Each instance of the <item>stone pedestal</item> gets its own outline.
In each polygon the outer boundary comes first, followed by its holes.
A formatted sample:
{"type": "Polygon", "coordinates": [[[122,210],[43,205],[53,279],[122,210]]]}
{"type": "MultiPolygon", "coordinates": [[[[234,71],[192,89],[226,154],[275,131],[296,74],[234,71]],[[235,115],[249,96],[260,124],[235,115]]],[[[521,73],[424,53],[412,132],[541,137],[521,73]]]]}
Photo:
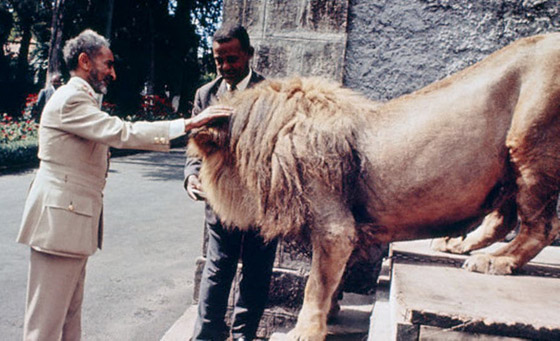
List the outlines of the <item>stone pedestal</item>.
{"type": "Polygon", "coordinates": [[[556,294],[560,289],[560,248],[551,246],[547,248],[517,274],[509,276],[495,276],[469,272],[460,268],[466,256],[451,255],[432,251],[429,247],[429,241],[392,243],[389,259],[384,264],[387,276],[379,278],[385,283],[379,286],[368,340],[520,340],[531,339],[560,340],[560,300],[556,294]]]}

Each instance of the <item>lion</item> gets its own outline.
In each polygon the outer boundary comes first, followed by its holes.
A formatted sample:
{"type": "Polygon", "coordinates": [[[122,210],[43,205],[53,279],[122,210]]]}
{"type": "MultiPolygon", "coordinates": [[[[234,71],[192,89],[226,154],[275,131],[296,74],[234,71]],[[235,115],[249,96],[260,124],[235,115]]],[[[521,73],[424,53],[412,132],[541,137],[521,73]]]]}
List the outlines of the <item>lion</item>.
{"type": "Polygon", "coordinates": [[[257,226],[266,238],[307,235],[312,247],[312,264],[298,321],[288,335],[293,340],[324,340],[327,332],[326,323],[332,296],[339,283],[348,259],[355,249],[376,243],[447,236],[437,244],[440,249],[463,252],[488,245],[500,239],[520,221],[520,231],[512,241],[494,253],[473,255],[464,263],[467,270],[493,274],[508,274],[524,265],[556,238],[560,225],[555,209],[559,191],[560,159],[560,33],[523,38],[468,68],[413,93],[382,103],[370,101],[361,95],[326,79],[297,77],[267,81],[221,102],[236,109],[229,121],[202,128],[191,135],[188,150],[203,159],[200,176],[209,203],[226,223],[243,228],[257,226]],[[449,238],[465,234],[483,220],[480,228],[464,240],[449,238]]]}

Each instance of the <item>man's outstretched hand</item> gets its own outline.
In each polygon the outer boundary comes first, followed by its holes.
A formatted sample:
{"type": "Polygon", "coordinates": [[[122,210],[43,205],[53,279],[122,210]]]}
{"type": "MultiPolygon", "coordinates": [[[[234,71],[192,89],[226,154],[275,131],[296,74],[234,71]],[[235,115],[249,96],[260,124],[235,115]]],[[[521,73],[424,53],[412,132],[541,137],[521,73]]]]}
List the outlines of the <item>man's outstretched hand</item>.
{"type": "Polygon", "coordinates": [[[185,133],[192,129],[198,128],[206,125],[217,120],[226,118],[230,117],[233,113],[233,108],[229,107],[216,105],[217,106],[211,106],[207,108],[195,116],[187,119],[185,119],[185,133]]]}

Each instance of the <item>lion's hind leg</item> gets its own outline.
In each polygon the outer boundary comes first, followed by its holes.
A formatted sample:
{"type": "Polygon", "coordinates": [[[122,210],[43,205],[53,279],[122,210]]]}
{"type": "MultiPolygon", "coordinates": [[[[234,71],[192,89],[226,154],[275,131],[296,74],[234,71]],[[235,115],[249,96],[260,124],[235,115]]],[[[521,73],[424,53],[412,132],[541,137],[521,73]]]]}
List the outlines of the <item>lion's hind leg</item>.
{"type": "Polygon", "coordinates": [[[513,230],[517,224],[517,210],[516,203],[514,198],[510,198],[505,201],[501,207],[490,213],[486,216],[480,226],[470,233],[465,237],[445,237],[432,240],[431,248],[437,251],[448,252],[458,254],[467,254],[472,251],[483,248],[492,244],[497,241],[503,240],[509,232],[513,230]]]}
{"type": "Polygon", "coordinates": [[[517,236],[509,243],[497,251],[490,254],[475,255],[468,259],[465,266],[468,270],[496,274],[508,274],[524,265],[528,262],[555,239],[560,229],[560,221],[556,213],[556,207],[560,185],[560,158],[556,157],[558,146],[560,142],[560,122],[556,117],[558,116],[557,105],[548,98],[541,98],[538,91],[520,101],[519,110],[514,116],[514,120],[507,139],[507,143],[510,153],[510,159],[516,171],[516,182],[518,190],[516,201],[520,224],[520,230],[517,236]]]}
{"type": "Polygon", "coordinates": [[[327,316],[329,312],[332,299],[341,280],[348,260],[354,248],[355,238],[355,222],[350,212],[344,207],[342,201],[333,201],[323,206],[319,214],[315,214],[311,235],[313,250],[311,269],[305,289],[304,300],[296,325],[288,334],[288,339],[302,341],[321,341],[326,338],[327,330],[327,316]]]}
{"type": "Polygon", "coordinates": [[[465,262],[464,267],[471,271],[502,275],[512,273],[513,270],[518,269],[535,257],[542,249],[554,241],[560,230],[560,221],[556,213],[558,193],[550,191],[553,186],[547,186],[545,179],[531,179],[523,184],[524,179],[519,179],[519,192],[517,198],[517,204],[520,223],[520,231],[514,239],[499,250],[489,254],[477,254],[472,256],[465,262]]]}
{"type": "Polygon", "coordinates": [[[529,219],[524,221],[522,217],[520,230],[518,234],[511,242],[495,252],[488,254],[483,253],[473,255],[465,262],[464,267],[470,271],[480,272],[501,275],[509,274],[523,266],[539,253],[542,249],[554,241],[560,230],[560,221],[555,213],[556,209],[556,200],[551,200],[545,207],[539,218],[529,219]]]}

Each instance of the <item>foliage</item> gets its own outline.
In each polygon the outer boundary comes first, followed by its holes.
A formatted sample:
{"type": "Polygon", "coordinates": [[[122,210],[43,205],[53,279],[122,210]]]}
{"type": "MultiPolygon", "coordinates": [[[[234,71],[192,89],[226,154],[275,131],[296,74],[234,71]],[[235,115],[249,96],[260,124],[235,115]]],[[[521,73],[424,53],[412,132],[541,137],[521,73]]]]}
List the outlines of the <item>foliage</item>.
{"type": "Polygon", "coordinates": [[[137,117],[130,117],[129,119],[133,121],[144,120],[152,121],[157,120],[166,120],[178,118],[179,116],[174,110],[171,104],[171,101],[166,97],[155,95],[145,95],[142,100],[141,108],[137,113],[137,117]]]}
{"type": "Polygon", "coordinates": [[[0,123],[0,169],[10,167],[27,164],[35,164],[37,161],[38,137],[38,125],[36,121],[32,119],[14,119],[10,116],[4,113],[1,118],[0,123]]]}
{"type": "Polygon", "coordinates": [[[35,105],[37,104],[38,99],[38,95],[37,93],[28,94],[26,98],[25,106],[22,112],[22,116],[24,119],[28,119],[32,118],[35,105]]]}
{"type": "Polygon", "coordinates": [[[48,60],[49,46],[57,53],[55,59],[60,59],[63,42],[87,28],[92,28],[110,39],[116,59],[117,80],[111,87],[107,100],[115,104],[124,111],[133,112],[142,100],[140,93],[145,87],[150,95],[162,94],[164,88],[168,88],[172,96],[180,96],[180,110],[185,111],[198,83],[201,72],[205,73],[212,66],[211,59],[206,56],[209,52],[208,36],[212,34],[220,21],[223,0],[118,0],[97,1],[85,0],[0,0],[0,45],[18,47],[10,53],[0,53],[0,108],[0,112],[7,112],[15,118],[24,110],[26,94],[36,92],[45,85],[47,66],[50,71],[59,71],[68,79],[64,64],[52,70],[48,60]],[[61,37],[55,43],[51,33],[61,37]]]}
{"type": "Polygon", "coordinates": [[[169,99],[165,97],[156,95],[144,95],[139,108],[132,113],[120,110],[114,103],[104,101],[102,105],[102,110],[112,115],[118,116],[128,121],[149,121],[170,120],[183,117],[183,115],[175,111],[169,99]]]}
{"type": "Polygon", "coordinates": [[[38,146],[37,139],[29,139],[13,142],[8,144],[0,143],[0,170],[3,168],[34,164],[38,162],[37,156],[38,146]]]}
{"type": "Polygon", "coordinates": [[[201,38],[199,46],[198,54],[200,58],[201,69],[204,74],[215,71],[215,65],[212,58],[212,45],[211,38],[222,21],[221,12],[223,4],[223,0],[209,1],[200,0],[196,2],[199,4],[192,10],[191,18],[196,27],[196,32],[201,38]]]}
{"type": "Polygon", "coordinates": [[[10,116],[4,113],[0,122],[0,144],[5,144],[12,143],[20,141],[26,141],[30,140],[36,142],[37,136],[37,129],[38,125],[36,121],[32,119],[25,119],[15,120],[10,116]]]}
{"type": "Polygon", "coordinates": [[[15,117],[19,116],[27,93],[37,91],[42,81],[41,76],[45,62],[39,58],[43,49],[48,45],[52,0],[0,0],[0,15],[2,23],[0,27],[0,45],[5,48],[0,56],[0,87],[2,91],[0,95],[0,112],[8,112],[15,117]]]}

